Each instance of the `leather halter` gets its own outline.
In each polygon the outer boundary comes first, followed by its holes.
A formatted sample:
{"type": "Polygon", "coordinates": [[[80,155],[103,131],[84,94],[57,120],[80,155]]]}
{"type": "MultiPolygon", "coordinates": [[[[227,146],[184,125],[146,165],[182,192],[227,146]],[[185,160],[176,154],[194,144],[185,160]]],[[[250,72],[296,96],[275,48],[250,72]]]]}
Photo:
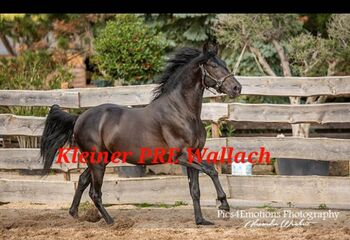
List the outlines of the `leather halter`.
{"type": "Polygon", "coordinates": [[[202,76],[202,84],[205,88],[206,89],[213,93],[215,94],[217,94],[211,91],[210,91],[209,86],[205,84],[205,79],[207,76],[213,80],[214,82],[215,80],[215,86],[213,87],[216,91],[220,91],[220,88],[223,84],[225,80],[229,77],[235,75],[232,73],[230,73],[223,77],[219,79],[218,79],[210,74],[206,68],[205,68],[203,64],[200,64],[199,66],[201,70],[202,76]]]}

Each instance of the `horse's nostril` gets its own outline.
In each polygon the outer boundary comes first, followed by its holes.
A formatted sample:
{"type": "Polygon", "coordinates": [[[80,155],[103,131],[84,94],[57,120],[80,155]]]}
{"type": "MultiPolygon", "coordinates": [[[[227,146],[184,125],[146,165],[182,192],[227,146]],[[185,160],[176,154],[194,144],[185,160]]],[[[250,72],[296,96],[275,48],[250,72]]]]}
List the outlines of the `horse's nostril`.
{"type": "Polygon", "coordinates": [[[233,90],[235,91],[233,92],[240,93],[241,91],[241,87],[239,86],[234,86],[233,90]]]}

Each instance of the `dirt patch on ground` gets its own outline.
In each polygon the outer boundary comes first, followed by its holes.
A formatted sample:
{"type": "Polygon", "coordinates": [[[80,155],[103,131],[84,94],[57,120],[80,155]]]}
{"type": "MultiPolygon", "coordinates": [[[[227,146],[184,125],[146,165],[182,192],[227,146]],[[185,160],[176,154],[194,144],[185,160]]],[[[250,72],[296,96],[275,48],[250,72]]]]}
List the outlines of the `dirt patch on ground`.
{"type": "MultiPolygon", "coordinates": [[[[96,222],[90,222],[83,218],[91,209],[87,209],[79,214],[82,216],[78,219],[73,219],[68,213],[67,206],[55,206],[20,204],[5,204],[0,206],[0,239],[43,239],[47,240],[54,239],[158,239],[243,239],[251,240],[260,239],[326,239],[350,239],[350,211],[331,211],[339,213],[337,218],[328,218],[323,221],[320,217],[310,220],[304,220],[305,227],[300,225],[287,227],[273,226],[252,226],[257,219],[262,223],[271,224],[271,220],[286,209],[257,208],[253,209],[232,209],[230,213],[254,213],[258,214],[269,213],[270,219],[259,216],[255,219],[238,217],[218,218],[218,211],[214,208],[203,208],[203,215],[216,224],[212,226],[195,226],[193,216],[193,210],[191,206],[184,206],[168,208],[139,208],[131,205],[123,206],[113,206],[106,208],[115,220],[115,225],[106,225],[102,218],[96,222]],[[250,221],[250,226],[244,226],[250,221]]],[[[329,210],[308,210],[293,209],[292,212],[325,212],[329,210]]],[[[294,223],[300,224],[300,219],[294,218],[294,223]]],[[[90,212],[92,215],[97,212],[90,212]]]]}

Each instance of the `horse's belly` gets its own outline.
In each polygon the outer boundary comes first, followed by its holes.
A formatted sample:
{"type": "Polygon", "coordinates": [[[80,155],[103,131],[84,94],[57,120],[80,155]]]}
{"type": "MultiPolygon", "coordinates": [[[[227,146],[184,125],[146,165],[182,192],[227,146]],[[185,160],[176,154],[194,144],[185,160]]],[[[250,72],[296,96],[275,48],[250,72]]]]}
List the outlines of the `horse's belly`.
{"type": "Polygon", "coordinates": [[[119,136],[115,137],[108,145],[108,150],[117,155],[119,151],[121,157],[125,157],[122,160],[126,161],[132,164],[143,164],[147,165],[152,164],[160,164],[153,159],[160,158],[167,153],[168,147],[166,143],[158,136],[148,133],[143,132],[138,134],[130,130],[127,135],[125,132],[124,134],[120,133],[119,136]]]}
{"type": "Polygon", "coordinates": [[[174,156],[181,150],[174,148],[170,149],[166,146],[158,146],[157,147],[153,146],[120,146],[116,146],[111,152],[121,160],[128,163],[142,165],[150,165],[157,164],[170,163],[174,161],[174,156]]]}

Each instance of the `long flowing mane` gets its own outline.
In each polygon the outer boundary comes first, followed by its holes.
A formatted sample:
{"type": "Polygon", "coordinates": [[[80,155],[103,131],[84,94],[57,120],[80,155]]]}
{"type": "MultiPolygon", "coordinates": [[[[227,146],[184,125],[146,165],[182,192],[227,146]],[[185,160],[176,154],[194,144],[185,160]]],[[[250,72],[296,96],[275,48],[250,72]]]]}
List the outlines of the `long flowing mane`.
{"type": "Polygon", "coordinates": [[[180,78],[176,78],[178,72],[181,69],[195,58],[199,57],[202,52],[200,50],[193,48],[185,47],[175,51],[174,56],[167,60],[167,64],[163,73],[155,82],[159,84],[153,91],[153,101],[157,99],[162,95],[169,92],[175,88],[177,84],[180,80],[180,78]]]}

